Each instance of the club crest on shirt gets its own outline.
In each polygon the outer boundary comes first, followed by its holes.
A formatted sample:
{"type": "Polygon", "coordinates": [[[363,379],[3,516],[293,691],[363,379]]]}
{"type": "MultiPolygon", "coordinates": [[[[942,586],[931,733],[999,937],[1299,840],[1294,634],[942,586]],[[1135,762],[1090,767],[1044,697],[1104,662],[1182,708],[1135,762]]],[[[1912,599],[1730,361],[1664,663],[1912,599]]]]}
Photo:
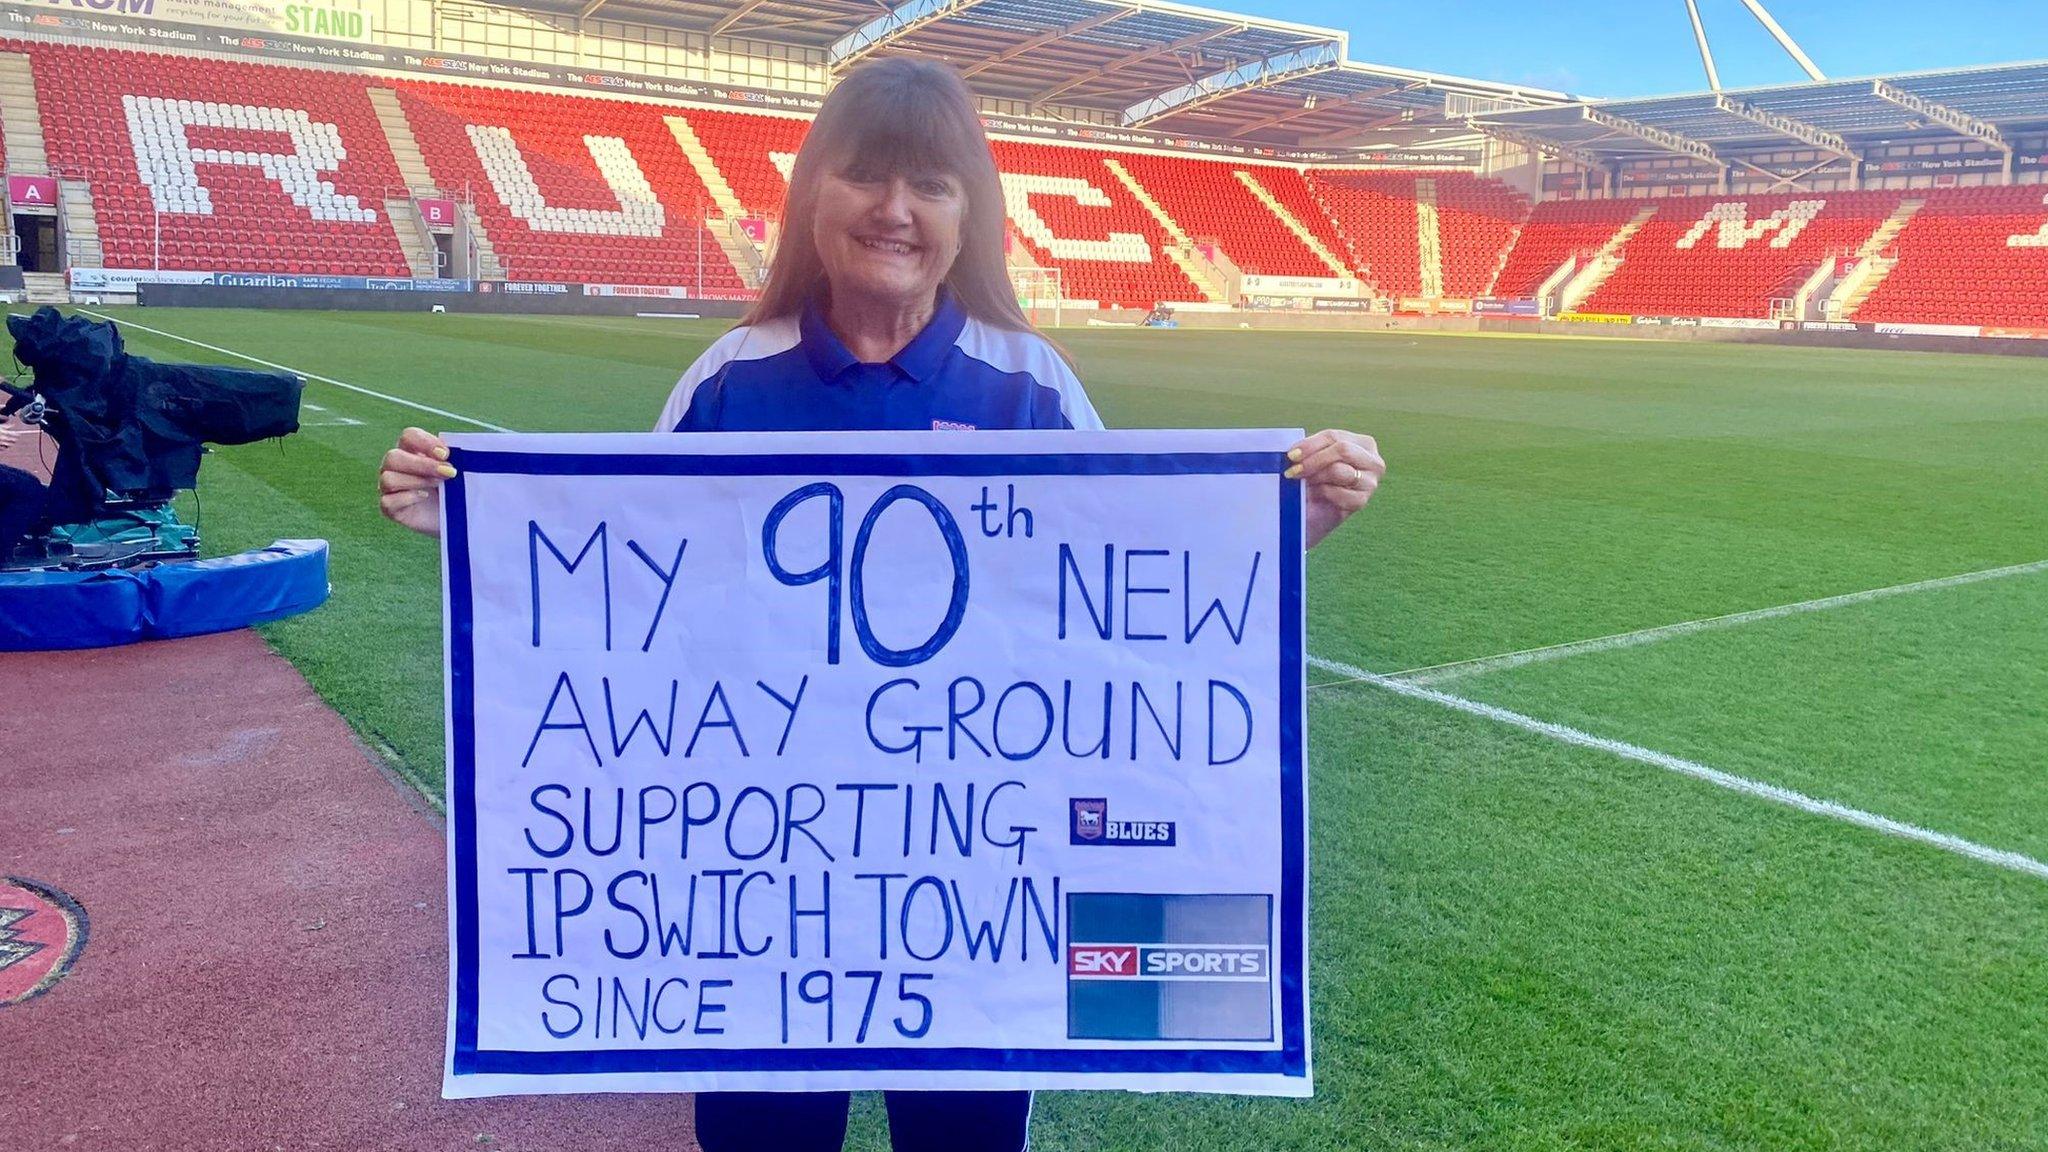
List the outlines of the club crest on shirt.
{"type": "Polygon", "coordinates": [[[933,419],[930,424],[933,431],[971,431],[976,430],[976,424],[939,419],[933,419]]]}

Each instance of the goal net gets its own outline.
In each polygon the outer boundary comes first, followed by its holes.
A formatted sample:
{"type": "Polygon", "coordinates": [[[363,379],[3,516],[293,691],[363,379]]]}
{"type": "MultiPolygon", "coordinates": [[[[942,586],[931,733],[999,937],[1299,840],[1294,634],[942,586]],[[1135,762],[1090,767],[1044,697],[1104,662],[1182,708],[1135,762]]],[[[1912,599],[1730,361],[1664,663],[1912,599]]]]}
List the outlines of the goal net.
{"type": "Polygon", "coordinates": [[[1011,267],[1008,272],[1019,304],[1027,317],[1034,325],[1058,327],[1062,320],[1063,285],[1061,269],[1011,267]]]}

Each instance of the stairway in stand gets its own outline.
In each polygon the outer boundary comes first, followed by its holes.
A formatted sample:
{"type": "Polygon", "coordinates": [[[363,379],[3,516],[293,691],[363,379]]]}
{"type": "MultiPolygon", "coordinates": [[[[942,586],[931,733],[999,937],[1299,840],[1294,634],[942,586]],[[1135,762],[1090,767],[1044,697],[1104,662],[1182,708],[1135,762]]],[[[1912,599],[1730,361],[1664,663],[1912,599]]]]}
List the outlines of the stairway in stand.
{"type": "Polygon", "coordinates": [[[751,288],[766,282],[767,255],[739,227],[738,222],[749,214],[685,117],[676,115],[662,118],[712,200],[716,211],[715,218],[706,220],[705,225],[728,260],[751,288]]]}
{"type": "Polygon", "coordinates": [[[1301,221],[1249,172],[1235,169],[1231,174],[1269,209],[1280,222],[1320,261],[1330,268],[1331,277],[1349,278],[1355,275],[1345,261],[1334,253],[1315,236],[1301,221]]]}
{"type": "Polygon", "coordinates": [[[383,205],[413,277],[418,278],[431,278],[440,275],[435,246],[412,200],[392,197],[384,200],[383,205]]]}
{"type": "Polygon", "coordinates": [[[1897,258],[1882,255],[1925,203],[1925,199],[1906,199],[1857,250],[1857,268],[1838,283],[1828,302],[1829,318],[1852,318],[1898,264],[1897,258]]]}
{"type": "Polygon", "coordinates": [[[1158,223],[1171,241],[1163,253],[1204,293],[1210,303],[1228,303],[1228,288],[1214,268],[1195,255],[1193,239],[1186,232],[1116,159],[1104,157],[1102,163],[1132,194],[1137,201],[1158,223]]]}
{"type": "Polygon", "coordinates": [[[1427,176],[1415,180],[1418,254],[1421,294],[1426,299],[1440,299],[1443,295],[1443,261],[1441,223],[1438,209],[1436,180],[1427,176]]]}
{"type": "MultiPolygon", "coordinates": [[[[374,111],[409,195],[405,200],[388,197],[384,200],[386,217],[414,278],[440,275],[433,242],[426,230],[411,197],[438,190],[394,89],[374,84],[367,89],[374,111]]],[[[466,203],[458,209],[477,245],[479,266],[475,271],[480,279],[502,279],[505,275],[479,219],[466,203]]]]}
{"type": "Polygon", "coordinates": [[[1560,298],[1560,311],[1574,311],[1604,285],[1621,265],[1622,259],[1617,253],[1656,214],[1657,206],[1653,203],[1639,211],[1634,218],[1615,232],[1564,285],[1560,298]]]}
{"type": "Polygon", "coordinates": [[[38,100],[29,58],[23,53],[0,52],[0,133],[4,133],[5,156],[9,172],[25,175],[48,175],[50,171],[46,154],[38,100]]]}

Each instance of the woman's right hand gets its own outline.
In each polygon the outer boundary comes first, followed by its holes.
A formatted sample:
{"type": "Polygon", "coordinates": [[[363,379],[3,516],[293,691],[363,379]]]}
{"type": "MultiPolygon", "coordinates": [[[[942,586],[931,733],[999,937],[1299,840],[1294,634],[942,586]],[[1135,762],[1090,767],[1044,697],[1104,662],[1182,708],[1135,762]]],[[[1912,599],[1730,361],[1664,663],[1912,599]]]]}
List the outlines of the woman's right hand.
{"type": "Polygon", "coordinates": [[[440,535],[440,513],[438,490],[442,481],[457,474],[455,468],[447,463],[448,447],[438,436],[416,427],[408,427],[401,434],[396,446],[383,457],[379,474],[380,510],[384,516],[405,527],[435,537],[440,535]]]}

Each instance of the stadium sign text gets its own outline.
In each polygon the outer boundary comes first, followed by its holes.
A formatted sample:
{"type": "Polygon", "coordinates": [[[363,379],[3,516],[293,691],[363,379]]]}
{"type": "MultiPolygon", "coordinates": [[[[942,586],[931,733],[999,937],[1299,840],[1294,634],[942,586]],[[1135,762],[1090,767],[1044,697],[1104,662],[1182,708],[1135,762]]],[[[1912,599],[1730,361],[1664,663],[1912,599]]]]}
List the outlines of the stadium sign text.
{"type": "Polygon", "coordinates": [[[1301,491],[1282,477],[1292,431],[457,436],[445,499],[452,990],[447,1096],[588,1090],[1101,1088],[1307,1095],[1301,491]]]}

